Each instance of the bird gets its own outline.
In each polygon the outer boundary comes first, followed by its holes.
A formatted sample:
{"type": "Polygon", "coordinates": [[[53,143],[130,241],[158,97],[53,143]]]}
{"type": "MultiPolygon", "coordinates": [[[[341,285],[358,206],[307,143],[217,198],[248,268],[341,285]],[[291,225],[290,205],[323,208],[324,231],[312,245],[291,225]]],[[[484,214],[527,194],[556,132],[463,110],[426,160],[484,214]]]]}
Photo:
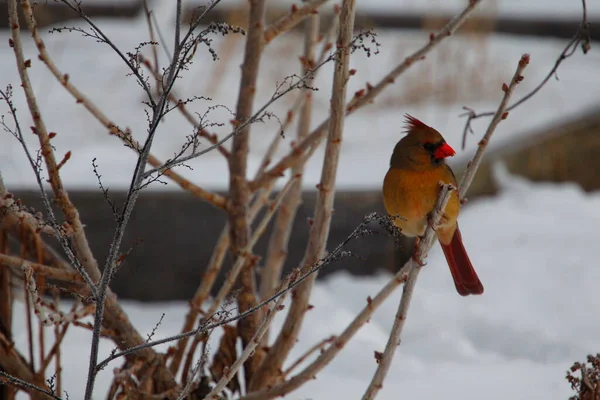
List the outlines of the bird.
{"type": "MultiPolygon", "coordinates": [[[[405,114],[406,134],[395,146],[390,161],[390,166],[384,178],[382,191],[384,205],[388,215],[392,217],[394,225],[399,228],[402,234],[408,237],[417,237],[415,250],[429,223],[429,217],[436,205],[440,190],[440,182],[458,187],[454,173],[444,160],[457,154],[437,130],[427,125],[409,114],[405,114]]],[[[452,190],[447,204],[440,222],[435,231],[449,267],[457,291],[461,296],[483,294],[484,288],[470,260],[463,244],[462,237],[457,221],[461,205],[460,197],[457,190],[452,190]]],[[[416,251],[413,258],[418,259],[416,251]]]]}

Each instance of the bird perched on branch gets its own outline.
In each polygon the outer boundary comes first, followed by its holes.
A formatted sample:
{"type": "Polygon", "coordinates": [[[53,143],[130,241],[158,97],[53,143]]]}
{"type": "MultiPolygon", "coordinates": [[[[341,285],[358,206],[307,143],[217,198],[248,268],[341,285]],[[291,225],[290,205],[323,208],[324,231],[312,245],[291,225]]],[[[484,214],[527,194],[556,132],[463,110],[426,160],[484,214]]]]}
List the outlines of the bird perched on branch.
{"type": "MultiPolygon", "coordinates": [[[[434,209],[440,192],[440,182],[458,187],[456,179],[451,169],[445,162],[445,158],[455,155],[455,152],[438,131],[407,114],[406,119],[407,135],[396,144],[390,162],[390,167],[384,179],[383,188],[384,205],[388,214],[395,217],[394,223],[406,237],[417,237],[417,242],[424,233],[431,213],[434,209]]],[[[484,289],[473,267],[464,247],[457,221],[460,209],[460,200],[458,191],[452,191],[440,223],[435,231],[448,264],[457,290],[460,295],[482,294],[484,289]]]]}

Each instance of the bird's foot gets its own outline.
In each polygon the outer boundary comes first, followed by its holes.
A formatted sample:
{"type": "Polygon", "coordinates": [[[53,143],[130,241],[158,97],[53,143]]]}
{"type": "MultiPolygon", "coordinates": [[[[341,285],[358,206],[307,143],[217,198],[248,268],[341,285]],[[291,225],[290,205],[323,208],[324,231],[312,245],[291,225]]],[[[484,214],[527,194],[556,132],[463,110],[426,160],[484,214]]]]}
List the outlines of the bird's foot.
{"type": "Polygon", "coordinates": [[[419,244],[421,240],[421,239],[418,235],[415,241],[415,245],[413,255],[413,260],[421,267],[425,266],[427,264],[426,263],[422,261],[422,257],[421,252],[419,248],[419,244]]]}

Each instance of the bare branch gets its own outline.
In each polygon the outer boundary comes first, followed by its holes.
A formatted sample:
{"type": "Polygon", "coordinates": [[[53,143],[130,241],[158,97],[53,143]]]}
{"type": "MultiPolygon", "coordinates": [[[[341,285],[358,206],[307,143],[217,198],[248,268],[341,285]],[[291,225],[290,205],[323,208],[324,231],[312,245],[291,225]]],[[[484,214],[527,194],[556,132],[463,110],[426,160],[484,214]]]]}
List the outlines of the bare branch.
{"type": "MultiPolygon", "coordinates": [[[[218,399],[221,392],[227,384],[235,375],[240,368],[252,354],[261,341],[263,336],[267,331],[273,320],[275,314],[283,308],[282,304],[286,296],[284,293],[276,302],[265,314],[263,321],[252,339],[244,349],[244,350],[240,356],[229,368],[226,374],[224,374],[212,391],[204,398],[207,400],[214,399],[218,399]]],[[[284,287],[289,283],[287,280],[283,282],[282,287],[284,287]]]]}
{"type": "Polygon", "coordinates": [[[411,258],[408,264],[408,277],[403,288],[403,292],[394,321],[390,335],[383,354],[378,354],[376,357],[378,364],[376,372],[362,398],[364,400],[371,400],[375,398],[378,392],[383,386],[383,382],[391,365],[392,360],[396,349],[400,342],[400,338],[407,316],[414,289],[421,266],[436,238],[435,229],[438,225],[443,215],[447,203],[450,197],[451,191],[457,189],[452,186],[440,182],[441,190],[435,207],[423,238],[420,240],[418,248],[415,253],[420,259],[411,258]]]}
{"type": "MultiPolygon", "coordinates": [[[[315,208],[315,217],[310,233],[301,269],[303,273],[311,269],[314,264],[323,256],[328,237],[333,207],[337,169],[341,147],[345,113],[345,107],[346,89],[349,77],[349,71],[350,47],[354,25],[355,0],[343,0],[341,9],[338,39],[331,99],[330,118],[328,138],[321,178],[318,188],[318,196],[315,208]]],[[[278,381],[281,377],[277,376],[292,347],[296,342],[308,304],[309,297],[317,274],[314,275],[293,291],[291,306],[279,335],[250,384],[250,390],[256,390],[266,387],[278,381]]]]}
{"type": "Polygon", "coordinates": [[[319,7],[324,4],[328,0],[313,0],[306,3],[300,8],[298,8],[293,4],[291,11],[287,14],[266,28],[264,32],[264,37],[265,45],[269,43],[279,35],[292,29],[305,18],[309,15],[316,14],[319,7]]]}
{"type": "Polygon", "coordinates": [[[475,174],[478,168],[491,137],[501,120],[505,119],[509,116],[507,109],[508,103],[516,87],[523,79],[522,73],[531,60],[529,54],[524,54],[519,61],[518,66],[513,76],[509,85],[503,84],[502,90],[505,92],[502,100],[491,121],[485,134],[479,143],[477,151],[472,160],[469,162],[468,167],[461,179],[458,190],[461,199],[465,197],[466,193],[472,182],[475,174]]]}
{"type": "MultiPolygon", "coordinates": [[[[42,152],[48,171],[49,178],[56,200],[73,232],[71,236],[71,243],[64,238],[58,224],[42,183],[40,175],[36,172],[36,177],[48,215],[59,237],[59,242],[75,268],[79,271],[90,286],[92,293],[96,295],[94,284],[100,277],[98,266],[89,246],[78,212],[70,200],[64,187],[58,171],[58,167],[50,141],[49,134],[43,121],[29,77],[23,51],[20,34],[20,29],[18,21],[16,0],[9,0],[9,16],[12,33],[12,44],[22,85],[30,112],[35,125],[35,132],[39,140],[42,152]],[[73,249],[70,248],[73,242],[73,249]]],[[[14,108],[4,95],[3,96],[11,108],[11,113],[14,118],[21,136],[14,108]]],[[[24,142],[21,142],[35,172],[37,170],[24,142]]],[[[26,1],[24,9],[29,5],[26,1]]]]}
{"type": "MultiPolygon", "coordinates": [[[[560,65],[568,58],[574,55],[577,49],[580,47],[585,55],[591,48],[590,22],[588,21],[587,12],[586,0],[582,0],[582,20],[573,37],[567,44],[557,59],[549,72],[533,90],[511,105],[506,108],[505,112],[510,112],[530,99],[538,93],[549,81],[552,77],[557,76],[557,72],[560,65]]],[[[483,117],[494,116],[494,111],[478,113],[467,107],[462,108],[468,111],[464,114],[468,117],[463,131],[462,148],[465,149],[468,132],[473,132],[471,122],[476,119],[483,117]]]]}
{"type": "MultiPolygon", "coordinates": [[[[138,154],[142,151],[142,145],[134,140],[130,132],[124,132],[113,122],[88,98],[81,92],[70,82],[69,75],[61,72],[52,60],[43,41],[40,36],[36,26],[31,6],[24,8],[24,10],[29,28],[39,53],[39,57],[51,73],[76,100],[80,104],[106,128],[107,128],[110,134],[118,137],[138,154]]],[[[160,172],[170,178],[179,185],[179,186],[218,208],[224,208],[227,200],[222,196],[208,191],[192,183],[179,174],[172,170],[163,168],[160,172]]],[[[149,154],[147,158],[148,163],[153,167],[158,168],[166,164],[151,154],[149,154]]],[[[170,101],[172,97],[168,91],[170,101]]]]}
{"type": "Polygon", "coordinates": [[[273,205],[268,208],[267,212],[261,221],[259,225],[252,234],[247,244],[237,257],[236,261],[230,270],[225,281],[213,301],[213,304],[207,313],[209,316],[215,313],[225,298],[230,292],[238,277],[242,269],[246,264],[252,253],[254,246],[265,230],[271,220],[272,217],[279,208],[284,198],[298,177],[292,177],[273,202],[273,205]]]}
{"type": "MultiPolygon", "coordinates": [[[[248,207],[250,195],[247,178],[247,161],[249,150],[249,139],[250,127],[247,125],[242,128],[238,127],[238,132],[233,138],[232,148],[229,163],[230,178],[229,183],[230,200],[229,219],[231,251],[237,262],[247,263],[239,278],[241,288],[237,299],[240,313],[252,308],[257,304],[256,286],[250,259],[244,259],[243,249],[248,246],[250,229],[248,222],[248,207]]],[[[251,122],[252,111],[254,103],[258,73],[264,45],[263,38],[266,0],[249,0],[250,8],[246,43],[236,110],[236,124],[242,124],[251,122]]],[[[260,312],[238,322],[238,331],[244,347],[248,346],[257,330],[261,319],[260,312]]],[[[245,379],[248,383],[254,371],[250,362],[244,368],[245,379]]]]}
{"type": "Polygon", "coordinates": [[[26,380],[20,379],[4,372],[0,369],[0,376],[5,378],[4,382],[0,381],[0,384],[7,383],[23,388],[30,392],[34,391],[42,394],[56,400],[63,400],[62,398],[57,396],[56,394],[51,391],[35,385],[26,380]]]}
{"type": "MultiPolygon", "coordinates": [[[[301,177],[304,172],[304,165],[298,164],[292,170],[292,174],[300,176],[284,200],[276,219],[269,243],[264,267],[261,273],[260,299],[268,298],[274,292],[281,277],[281,272],[287,253],[288,243],[296,213],[301,201],[302,181],[301,177]]],[[[305,20],[305,46],[303,68],[303,74],[314,64],[315,50],[319,32],[319,15],[313,15],[305,20]]],[[[312,112],[312,91],[306,88],[301,91],[299,101],[295,104],[302,104],[300,112],[297,136],[300,141],[309,134],[312,112]]],[[[267,166],[267,160],[271,158],[269,154],[261,165],[267,166]]],[[[308,81],[308,86],[312,85],[312,81],[308,81]]],[[[277,138],[282,137],[277,134],[277,138]]]]}
{"type": "Polygon", "coordinates": [[[79,273],[65,270],[45,265],[27,261],[20,258],[4,254],[0,254],[0,268],[5,267],[10,267],[18,269],[22,268],[24,264],[27,264],[35,273],[46,277],[46,278],[59,280],[67,282],[84,283],[83,279],[79,273]]]}
{"type": "MultiPolygon", "coordinates": [[[[368,85],[366,89],[362,95],[354,97],[346,106],[346,114],[349,115],[364,106],[373,102],[376,97],[387,87],[396,81],[395,79],[416,63],[424,59],[426,55],[445,39],[453,34],[466,20],[482,0],[470,0],[468,4],[463,11],[446,24],[437,34],[431,34],[427,43],[421,48],[406,58],[374,86],[368,85]]],[[[254,191],[263,186],[269,181],[279,178],[285,170],[291,167],[299,160],[301,155],[313,148],[318,147],[325,136],[331,119],[327,119],[322,123],[304,140],[296,146],[285,156],[267,171],[258,179],[253,180],[249,185],[250,189],[254,191]]]]}

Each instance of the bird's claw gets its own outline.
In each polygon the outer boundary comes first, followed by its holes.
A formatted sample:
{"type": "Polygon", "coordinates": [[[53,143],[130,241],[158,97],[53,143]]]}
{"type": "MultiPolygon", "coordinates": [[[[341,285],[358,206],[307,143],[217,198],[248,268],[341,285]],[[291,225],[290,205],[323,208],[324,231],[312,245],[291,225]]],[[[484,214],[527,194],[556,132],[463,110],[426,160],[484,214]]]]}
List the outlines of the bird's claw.
{"type": "Polygon", "coordinates": [[[436,232],[436,228],[437,229],[432,222],[431,218],[429,218],[431,217],[427,218],[427,223],[430,228],[435,232],[436,232]]]}
{"type": "Polygon", "coordinates": [[[421,251],[419,250],[419,246],[421,239],[418,235],[415,241],[415,245],[413,255],[413,260],[421,267],[425,266],[427,264],[421,260],[421,251]]]}
{"type": "Polygon", "coordinates": [[[413,256],[413,260],[421,267],[423,267],[427,265],[427,263],[422,261],[420,256],[419,252],[415,252],[413,256]]]}

